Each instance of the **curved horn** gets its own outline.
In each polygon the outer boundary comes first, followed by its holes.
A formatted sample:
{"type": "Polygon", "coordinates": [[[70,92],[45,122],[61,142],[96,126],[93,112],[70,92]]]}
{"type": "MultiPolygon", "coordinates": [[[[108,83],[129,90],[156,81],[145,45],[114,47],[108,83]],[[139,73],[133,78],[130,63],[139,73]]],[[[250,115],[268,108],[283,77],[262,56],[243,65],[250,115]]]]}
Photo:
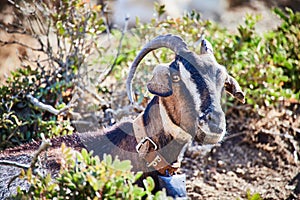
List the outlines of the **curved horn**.
{"type": "Polygon", "coordinates": [[[184,52],[188,52],[187,44],[185,43],[181,37],[175,35],[169,34],[167,35],[162,35],[155,38],[145,45],[144,47],[137,56],[131,66],[128,76],[126,84],[127,92],[128,97],[131,102],[133,102],[132,87],[132,81],[137,68],[137,67],[143,58],[150,52],[154,50],[159,48],[164,47],[168,48],[175,52],[178,56],[184,52]]]}

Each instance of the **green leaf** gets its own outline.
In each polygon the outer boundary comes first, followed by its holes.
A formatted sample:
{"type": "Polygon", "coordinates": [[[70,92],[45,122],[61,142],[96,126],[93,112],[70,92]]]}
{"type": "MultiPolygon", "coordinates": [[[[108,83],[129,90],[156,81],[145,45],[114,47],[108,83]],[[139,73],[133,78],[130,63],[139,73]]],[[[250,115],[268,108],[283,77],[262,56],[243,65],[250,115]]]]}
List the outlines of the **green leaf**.
{"type": "Polygon", "coordinates": [[[120,65],[125,59],[126,61],[126,56],[123,54],[122,54],[118,56],[115,63],[116,65],[120,65]]]}
{"type": "Polygon", "coordinates": [[[147,178],[143,180],[144,187],[147,189],[145,190],[149,192],[153,191],[154,187],[155,189],[155,182],[154,181],[151,177],[147,177],[147,178]]]}
{"type": "Polygon", "coordinates": [[[93,176],[89,174],[87,176],[87,180],[92,187],[94,191],[98,191],[99,189],[98,180],[93,176]]]}
{"type": "Polygon", "coordinates": [[[141,177],[143,174],[143,172],[139,171],[141,172],[137,172],[134,178],[134,181],[136,181],[141,178],[141,177]]]}
{"type": "Polygon", "coordinates": [[[143,188],[139,187],[134,187],[132,191],[133,195],[133,196],[137,197],[141,197],[145,195],[146,194],[143,188]]]}
{"type": "Polygon", "coordinates": [[[64,35],[65,34],[65,30],[63,26],[62,21],[58,21],[56,24],[56,28],[57,28],[59,36],[60,35],[64,35]]]}
{"type": "Polygon", "coordinates": [[[106,165],[107,166],[111,166],[112,164],[112,156],[107,154],[104,154],[103,157],[103,161],[106,165]]]}
{"type": "Polygon", "coordinates": [[[247,199],[250,200],[262,200],[262,199],[259,193],[256,193],[252,195],[251,194],[249,189],[247,192],[247,199]]]}
{"type": "Polygon", "coordinates": [[[154,4],[155,10],[158,15],[158,17],[160,17],[166,12],[165,5],[162,5],[156,2],[154,2],[154,4]]]}
{"type": "Polygon", "coordinates": [[[275,14],[285,21],[288,21],[288,18],[280,8],[274,8],[273,10],[275,14]]]}
{"type": "Polygon", "coordinates": [[[89,164],[90,162],[90,156],[86,149],[84,147],[81,152],[83,159],[86,164],[89,164]]]}
{"type": "Polygon", "coordinates": [[[119,161],[121,160],[115,159],[112,165],[112,167],[116,170],[125,171],[123,172],[128,171],[130,171],[132,167],[131,165],[131,161],[129,160],[119,161]]]}

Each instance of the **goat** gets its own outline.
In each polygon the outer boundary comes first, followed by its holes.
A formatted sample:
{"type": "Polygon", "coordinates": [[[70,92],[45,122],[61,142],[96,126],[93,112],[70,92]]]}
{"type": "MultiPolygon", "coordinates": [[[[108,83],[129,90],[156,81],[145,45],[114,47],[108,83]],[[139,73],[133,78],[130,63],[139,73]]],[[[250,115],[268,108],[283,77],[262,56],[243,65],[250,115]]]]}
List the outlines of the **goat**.
{"type": "Polygon", "coordinates": [[[152,79],[147,84],[148,91],[155,95],[146,107],[144,111],[132,122],[125,122],[118,125],[106,132],[100,133],[99,132],[84,134],[80,134],[81,140],[88,150],[93,150],[95,154],[101,156],[105,153],[111,154],[120,158],[130,160],[134,171],[143,171],[146,176],[152,176],[156,183],[158,175],[174,174],[179,166],[177,161],[180,153],[186,144],[190,142],[193,138],[201,144],[214,144],[220,142],[224,136],[226,131],[225,115],[221,107],[221,94],[224,89],[239,100],[244,102],[244,95],[237,81],[227,73],[225,67],[218,64],[213,54],[212,48],[209,42],[203,38],[201,48],[201,54],[197,55],[189,50],[185,42],[178,36],[168,34],[157,37],[144,46],[133,62],[129,72],[128,78],[126,83],[128,96],[131,102],[133,102],[132,86],[132,81],[137,68],[142,59],[150,52],[156,49],[163,47],[171,49],[176,55],[175,59],[169,64],[161,64],[154,68],[152,79]]]}

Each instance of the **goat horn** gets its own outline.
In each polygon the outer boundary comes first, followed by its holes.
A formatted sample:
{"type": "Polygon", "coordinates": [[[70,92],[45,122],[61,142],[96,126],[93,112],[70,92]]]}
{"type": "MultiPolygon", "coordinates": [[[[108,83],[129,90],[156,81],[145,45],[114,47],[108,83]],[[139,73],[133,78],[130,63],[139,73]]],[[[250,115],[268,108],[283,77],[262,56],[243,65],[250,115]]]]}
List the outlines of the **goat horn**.
{"type": "Polygon", "coordinates": [[[203,54],[208,53],[213,55],[213,49],[211,43],[203,37],[201,38],[201,42],[200,53],[203,54]]]}
{"type": "Polygon", "coordinates": [[[189,52],[187,45],[183,40],[181,37],[170,34],[166,34],[168,35],[162,35],[155,38],[148,43],[147,43],[134,60],[129,72],[126,84],[127,92],[128,97],[131,102],[133,102],[132,87],[132,81],[137,68],[137,67],[143,58],[150,52],[154,50],[159,48],[164,47],[168,48],[175,52],[177,55],[181,55],[185,52],[189,52]]]}

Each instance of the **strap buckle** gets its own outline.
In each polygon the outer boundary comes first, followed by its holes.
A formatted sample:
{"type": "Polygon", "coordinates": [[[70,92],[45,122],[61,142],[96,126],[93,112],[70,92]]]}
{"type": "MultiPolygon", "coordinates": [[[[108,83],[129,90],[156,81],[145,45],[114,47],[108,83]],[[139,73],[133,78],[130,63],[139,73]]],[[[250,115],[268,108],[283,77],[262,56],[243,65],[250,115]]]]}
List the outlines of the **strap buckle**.
{"type": "Polygon", "coordinates": [[[144,145],[147,140],[154,146],[154,150],[158,150],[156,149],[158,148],[154,141],[150,138],[146,136],[147,137],[145,137],[136,145],[136,149],[137,153],[139,153],[141,146],[144,145]]]}

